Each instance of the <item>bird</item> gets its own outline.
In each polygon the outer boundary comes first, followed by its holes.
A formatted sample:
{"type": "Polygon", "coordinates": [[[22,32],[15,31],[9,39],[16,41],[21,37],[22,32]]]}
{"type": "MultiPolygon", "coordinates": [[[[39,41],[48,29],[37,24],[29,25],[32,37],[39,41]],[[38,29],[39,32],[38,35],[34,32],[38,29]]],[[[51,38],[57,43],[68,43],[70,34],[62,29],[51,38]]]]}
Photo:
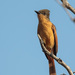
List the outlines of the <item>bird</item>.
{"type": "MultiPolygon", "coordinates": [[[[58,49],[58,41],[56,29],[55,25],[50,21],[49,14],[50,16],[50,11],[47,9],[41,9],[43,10],[35,11],[37,13],[38,21],[39,22],[38,25],[37,34],[39,34],[43,41],[46,48],[49,52],[55,54],[53,55],[57,55],[58,49]]],[[[49,75],[56,75],[56,71],[55,66],[54,59],[45,53],[46,58],[48,59],[49,65],[49,75]]]]}

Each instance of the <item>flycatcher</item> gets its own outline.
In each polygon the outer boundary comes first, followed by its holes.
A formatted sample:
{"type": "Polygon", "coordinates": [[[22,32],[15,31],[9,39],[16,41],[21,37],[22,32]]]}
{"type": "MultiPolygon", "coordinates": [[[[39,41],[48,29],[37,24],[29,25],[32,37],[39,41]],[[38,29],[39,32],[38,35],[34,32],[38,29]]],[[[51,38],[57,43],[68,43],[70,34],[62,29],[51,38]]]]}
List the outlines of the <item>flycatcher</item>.
{"type": "MultiPolygon", "coordinates": [[[[45,46],[49,52],[52,52],[55,56],[57,54],[58,48],[58,41],[57,36],[56,29],[52,22],[50,21],[49,16],[50,14],[49,13],[50,11],[46,9],[42,9],[44,10],[36,11],[35,11],[37,14],[39,22],[38,26],[37,35],[38,33],[41,37],[43,41],[45,46]]],[[[54,59],[46,54],[45,54],[48,60],[49,64],[49,74],[52,75],[56,75],[55,65],[54,60],[54,59]]]]}

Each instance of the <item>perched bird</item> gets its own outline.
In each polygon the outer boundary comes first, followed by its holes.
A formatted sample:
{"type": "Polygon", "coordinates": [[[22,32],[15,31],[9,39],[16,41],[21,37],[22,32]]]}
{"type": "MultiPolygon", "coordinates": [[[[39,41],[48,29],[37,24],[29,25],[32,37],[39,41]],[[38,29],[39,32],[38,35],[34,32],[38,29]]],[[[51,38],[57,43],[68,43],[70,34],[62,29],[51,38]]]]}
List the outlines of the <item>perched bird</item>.
{"type": "MultiPolygon", "coordinates": [[[[37,35],[38,33],[41,37],[43,41],[45,46],[49,52],[52,52],[55,56],[57,54],[58,48],[58,42],[56,30],[55,26],[53,25],[49,18],[50,13],[49,15],[49,13],[50,11],[46,9],[42,9],[44,10],[36,11],[35,11],[37,14],[39,22],[38,26],[37,35]]],[[[54,59],[46,54],[45,54],[48,60],[49,64],[49,74],[52,75],[56,75],[55,65],[54,60],[54,59]]]]}

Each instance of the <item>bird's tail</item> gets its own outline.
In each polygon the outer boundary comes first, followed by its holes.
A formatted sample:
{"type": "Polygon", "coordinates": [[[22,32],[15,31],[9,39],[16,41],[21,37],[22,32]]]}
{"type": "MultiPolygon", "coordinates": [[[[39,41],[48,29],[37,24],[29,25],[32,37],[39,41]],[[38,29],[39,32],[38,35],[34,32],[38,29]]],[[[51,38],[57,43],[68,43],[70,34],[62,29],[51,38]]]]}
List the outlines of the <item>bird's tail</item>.
{"type": "Polygon", "coordinates": [[[54,60],[54,59],[50,57],[49,62],[49,74],[52,75],[56,75],[55,65],[54,60]]]}

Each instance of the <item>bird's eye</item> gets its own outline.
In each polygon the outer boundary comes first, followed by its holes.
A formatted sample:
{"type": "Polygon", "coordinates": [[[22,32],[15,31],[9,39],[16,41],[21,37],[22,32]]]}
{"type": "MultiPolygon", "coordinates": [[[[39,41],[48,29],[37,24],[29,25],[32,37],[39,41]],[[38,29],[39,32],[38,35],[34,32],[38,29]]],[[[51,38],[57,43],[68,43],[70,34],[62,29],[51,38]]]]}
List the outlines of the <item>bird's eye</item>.
{"type": "Polygon", "coordinates": [[[45,11],[43,14],[44,15],[46,15],[45,11]]]}

